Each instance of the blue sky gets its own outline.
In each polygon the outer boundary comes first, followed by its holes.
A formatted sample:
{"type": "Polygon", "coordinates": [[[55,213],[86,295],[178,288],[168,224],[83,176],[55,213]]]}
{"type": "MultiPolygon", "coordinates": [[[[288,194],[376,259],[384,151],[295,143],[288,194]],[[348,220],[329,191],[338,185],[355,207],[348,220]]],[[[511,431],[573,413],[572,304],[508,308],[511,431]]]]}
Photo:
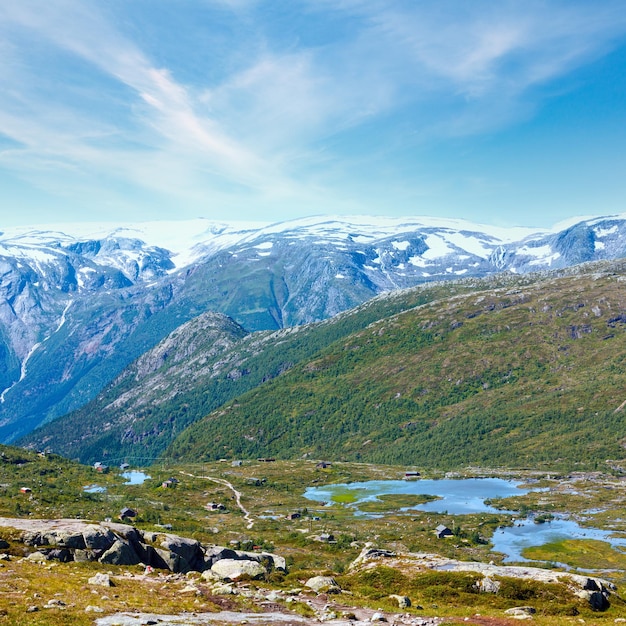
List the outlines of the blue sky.
{"type": "Polygon", "coordinates": [[[316,214],[425,215],[462,218],[495,225],[548,226],[575,215],[597,215],[626,212],[626,15],[623,0],[266,0],[28,0],[0,3],[0,225],[87,220],[144,220],[203,217],[212,219],[281,220],[316,214]]]}

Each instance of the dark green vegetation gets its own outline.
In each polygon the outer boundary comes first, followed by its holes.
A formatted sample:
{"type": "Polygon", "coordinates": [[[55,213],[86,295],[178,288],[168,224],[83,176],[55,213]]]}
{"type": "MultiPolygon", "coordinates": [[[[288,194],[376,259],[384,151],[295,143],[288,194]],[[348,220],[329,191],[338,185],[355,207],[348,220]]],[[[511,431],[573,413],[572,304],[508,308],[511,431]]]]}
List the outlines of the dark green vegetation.
{"type": "Polygon", "coordinates": [[[472,293],[462,293],[390,316],[335,342],[281,376],[232,401],[188,429],[173,443],[168,454],[179,460],[272,456],[291,459],[304,454],[336,459],[450,468],[468,465],[523,467],[593,467],[607,459],[622,459],[626,414],[622,409],[626,379],[626,285],[623,264],[588,267],[572,274],[526,278],[495,290],[481,282],[472,293]]]}
{"type": "Polygon", "coordinates": [[[260,332],[249,335],[239,326],[223,316],[205,313],[182,326],[132,364],[91,402],[80,409],[39,429],[21,440],[22,444],[45,448],[85,462],[100,460],[108,454],[116,458],[141,456],[144,463],[162,454],[165,449],[186,427],[232,399],[279,376],[297,364],[310,361],[322,348],[365,328],[371,323],[422,304],[447,298],[454,294],[472,292],[479,286],[493,288],[512,283],[517,284],[520,279],[503,276],[481,282],[439,283],[375,298],[364,305],[325,322],[274,332],[260,332]]]}
{"type": "Polygon", "coordinates": [[[471,465],[516,467],[593,468],[609,459],[618,460],[626,456],[623,444],[625,420],[622,391],[626,385],[626,288],[624,263],[612,261],[554,273],[490,278],[432,285],[391,294],[322,323],[271,333],[256,333],[217,344],[215,335],[195,333],[194,351],[185,359],[158,359],[148,375],[140,375],[141,366],[155,351],[147,353],[86,407],[37,431],[22,442],[86,461],[141,455],[146,462],[162,455],[183,461],[265,457],[294,458],[306,454],[318,458],[453,468],[471,465]]]}

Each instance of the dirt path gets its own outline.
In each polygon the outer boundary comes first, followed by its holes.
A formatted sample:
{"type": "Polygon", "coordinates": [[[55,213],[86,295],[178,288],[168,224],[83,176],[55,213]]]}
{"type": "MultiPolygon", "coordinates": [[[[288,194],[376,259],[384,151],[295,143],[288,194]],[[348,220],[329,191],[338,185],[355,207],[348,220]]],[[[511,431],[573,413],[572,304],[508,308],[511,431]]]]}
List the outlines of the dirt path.
{"type": "Polygon", "coordinates": [[[233,492],[238,508],[244,513],[244,519],[247,523],[246,529],[251,529],[254,525],[254,519],[248,510],[242,505],[241,500],[242,494],[237,490],[234,487],[230,482],[224,479],[217,478],[206,476],[198,476],[182,471],[179,473],[195,478],[205,479],[227,487],[233,492]]]}

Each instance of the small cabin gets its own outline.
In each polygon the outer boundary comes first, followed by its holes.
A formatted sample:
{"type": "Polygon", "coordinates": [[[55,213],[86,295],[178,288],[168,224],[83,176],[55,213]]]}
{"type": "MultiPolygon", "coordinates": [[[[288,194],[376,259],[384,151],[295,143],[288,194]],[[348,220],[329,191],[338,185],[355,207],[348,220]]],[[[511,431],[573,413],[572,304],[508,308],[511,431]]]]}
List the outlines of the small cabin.
{"type": "Polygon", "coordinates": [[[106,473],[109,471],[109,467],[101,462],[95,462],[93,466],[96,472],[101,473],[106,473]]]}
{"type": "Polygon", "coordinates": [[[286,516],[288,520],[293,520],[301,518],[302,516],[300,512],[294,512],[290,513],[286,516]]]}
{"type": "Polygon", "coordinates": [[[444,538],[448,537],[453,536],[453,533],[449,528],[442,524],[441,524],[436,527],[435,531],[434,531],[438,539],[439,538],[444,538]]]}
{"type": "Polygon", "coordinates": [[[120,512],[119,518],[120,520],[124,520],[133,518],[137,516],[137,512],[134,510],[127,507],[124,507],[120,512]]]}
{"type": "Polygon", "coordinates": [[[404,480],[409,480],[414,479],[420,477],[420,472],[416,471],[406,471],[404,475],[404,480]]]}

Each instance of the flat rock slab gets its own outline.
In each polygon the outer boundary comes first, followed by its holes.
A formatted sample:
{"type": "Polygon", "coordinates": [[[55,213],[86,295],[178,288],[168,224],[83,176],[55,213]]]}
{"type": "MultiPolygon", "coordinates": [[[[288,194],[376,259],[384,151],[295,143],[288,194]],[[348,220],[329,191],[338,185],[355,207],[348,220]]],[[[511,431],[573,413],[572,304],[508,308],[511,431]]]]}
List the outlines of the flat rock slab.
{"type": "MultiPolygon", "coordinates": [[[[158,626],[208,626],[212,624],[221,622],[231,624],[245,623],[271,626],[281,624],[303,626],[319,626],[319,619],[312,617],[308,618],[296,614],[275,612],[261,613],[241,613],[230,611],[223,611],[218,613],[166,615],[139,613],[119,613],[96,619],[95,626],[144,626],[148,624],[158,624],[158,626]]],[[[422,618],[416,617],[402,620],[401,624],[408,626],[438,626],[444,622],[439,618],[422,618]]],[[[327,626],[362,626],[372,623],[370,619],[364,620],[333,619],[323,621],[327,626]]]]}
{"type": "Polygon", "coordinates": [[[568,583],[582,590],[594,592],[614,591],[616,587],[613,583],[601,578],[551,570],[536,567],[496,565],[472,561],[460,561],[433,554],[424,553],[384,554],[380,551],[364,548],[359,556],[350,566],[351,571],[366,569],[382,564],[395,568],[401,571],[412,570],[434,570],[452,572],[472,572],[480,574],[489,579],[495,576],[517,578],[546,583],[555,583],[559,582],[568,583]]]}

